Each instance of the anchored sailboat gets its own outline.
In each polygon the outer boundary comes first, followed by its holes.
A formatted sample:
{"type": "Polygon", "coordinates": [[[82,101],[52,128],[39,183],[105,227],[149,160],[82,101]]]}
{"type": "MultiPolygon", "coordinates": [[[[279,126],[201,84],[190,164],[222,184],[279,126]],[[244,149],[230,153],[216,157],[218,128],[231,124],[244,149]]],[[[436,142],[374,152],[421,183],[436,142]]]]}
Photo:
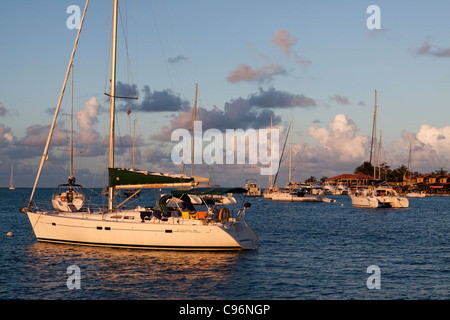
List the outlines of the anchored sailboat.
{"type": "Polygon", "coordinates": [[[171,175],[131,169],[116,168],[114,164],[114,138],[116,67],[118,0],[114,0],[112,32],[111,75],[109,149],[109,178],[108,209],[96,211],[89,208],[79,211],[46,211],[33,207],[33,196],[46,158],[62,97],[84,20],[89,1],[87,0],[61,93],[30,199],[27,207],[21,209],[28,217],[38,241],[96,246],[148,249],[231,250],[257,249],[259,244],[258,238],[255,232],[245,221],[245,212],[250,205],[246,203],[241,207],[233,211],[221,206],[214,206],[199,212],[183,211],[186,207],[190,207],[183,196],[189,194],[204,195],[209,194],[214,195],[231,193],[236,194],[248,192],[243,188],[192,188],[198,184],[195,178],[178,175],[171,175]],[[170,195],[161,198],[157,207],[138,207],[131,209],[122,209],[123,203],[115,205],[114,200],[115,189],[135,189],[137,194],[142,188],[169,188],[185,187],[191,188],[173,190],[170,195]],[[176,207],[170,209],[166,204],[173,196],[183,201],[176,207]]]}
{"type": "Polygon", "coordinates": [[[70,165],[68,183],[59,185],[57,193],[52,196],[52,204],[55,210],[66,212],[69,211],[73,212],[78,211],[82,208],[85,198],[82,185],[76,184],[76,178],[74,177],[73,158],[73,63],[71,66],[71,108],[70,121],[71,125],[70,134],[70,165]]]}

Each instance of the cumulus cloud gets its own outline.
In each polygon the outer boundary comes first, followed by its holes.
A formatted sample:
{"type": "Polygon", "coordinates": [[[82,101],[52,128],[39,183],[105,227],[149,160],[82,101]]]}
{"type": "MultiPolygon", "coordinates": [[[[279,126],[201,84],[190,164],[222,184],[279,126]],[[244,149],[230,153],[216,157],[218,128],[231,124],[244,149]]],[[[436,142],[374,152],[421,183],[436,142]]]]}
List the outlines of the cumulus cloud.
{"type": "MultiPolygon", "coordinates": [[[[319,121],[314,121],[307,131],[308,135],[314,139],[317,143],[309,143],[302,141],[295,142],[292,146],[292,172],[294,181],[303,181],[312,175],[319,179],[323,176],[332,176],[343,173],[350,173],[363,162],[368,160],[370,143],[370,137],[360,134],[358,128],[355,123],[344,114],[338,114],[334,118],[328,125],[321,127],[319,121]]],[[[281,181],[287,181],[288,170],[286,170],[286,160],[280,168],[281,181]]],[[[294,132],[295,130],[295,119],[294,117],[294,132]]]]}
{"type": "Polygon", "coordinates": [[[370,138],[358,133],[358,129],[353,121],[348,119],[345,114],[338,114],[329,124],[329,128],[322,128],[315,124],[308,129],[308,134],[319,142],[321,148],[325,150],[331,151],[335,154],[332,159],[336,160],[338,159],[344,161],[359,161],[364,160],[367,156],[367,146],[370,142],[370,138]]]}
{"type": "Polygon", "coordinates": [[[286,75],[287,71],[283,68],[277,64],[266,65],[256,70],[249,66],[245,64],[240,64],[235,70],[231,71],[227,78],[227,82],[234,83],[242,81],[251,82],[255,81],[260,83],[264,82],[268,82],[272,81],[275,76],[280,75],[286,75]]]}
{"type": "MultiPolygon", "coordinates": [[[[50,129],[50,125],[44,125],[36,124],[26,128],[26,136],[21,140],[20,144],[26,146],[41,146],[43,147],[46,143],[50,129]]],[[[57,146],[67,145],[69,135],[68,131],[63,128],[62,124],[58,123],[55,126],[52,137],[52,145],[57,146]]]]}
{"type": "Polygon", "coordinates": [[[412,171],[431,172],[439,168],[443,167],[445,168],[450,160],[450,126],[440,127],[435,127],[428,124],[423,124],[420,128],[418,133],[403,132],[400,140],[396,145],[397,150],[404,150],[405,155],[411,145],[412,147],[412,171]]]}
{"type": "Polygon", "coordinates": [[[450,48],[440,48],[432,45],[431,43],[434,39],[431,37],[427,37],[421,46],[414,51],[418,55],[428,55],[440,58],[445,57],[443,58],[447,58],[450,57],[450,48]]]}
{"type": "Polygon", "coordinates": [[[76,117],[78,122],[78,126],[80,130],[77,135],[76,139],[79,144],[84,145],[93,145],[98,143],[100,138],[100,134],[93,128],[98,122],[97,116],[99,115],[100,105],[95,97],[91,97],[88,101],[84,102],[84,107],[77,113],[76,117]]]}
{"type": "Polygon", "coordinates": [[[14,139],[13,135],[11,133],[11,129],[2,125],[0,125],[0,146],[7,145],[13,143],[14,139]]]}

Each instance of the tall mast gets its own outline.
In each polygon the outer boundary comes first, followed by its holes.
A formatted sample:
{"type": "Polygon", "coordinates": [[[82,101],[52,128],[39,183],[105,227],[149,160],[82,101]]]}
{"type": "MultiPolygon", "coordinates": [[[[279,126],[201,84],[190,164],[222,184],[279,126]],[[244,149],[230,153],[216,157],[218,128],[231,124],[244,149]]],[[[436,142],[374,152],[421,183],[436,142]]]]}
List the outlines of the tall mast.
{"type": "Polygon", "coordinates": [[[380,138],[379,142],[378,157],[378,163],[379,161],[378,166],[379,178],[381,181],[381,150],[382,136],[382,132],[380,129],[380,138]]]}
{"type": "Polygon", "coordinates": [[[292,182],[291,181],[291,175],[292,167],[291,169],[292,155],[292,126],[293,116],[291,113],[291,120],[290,129],[291,127],[290,134],[290,145],[289,166],[289,179],[288,183],[292,182]]]}
{"type": "MultiPolygon", "coordinates": [[[[112,33],[112,42],[111,65],[111,84],[110,107],[110,121],[109,144],[109,167],[114,169],[114,137],[115,103],[115,95],[116,73],[116,58],[117,36],[117,22],[118,4],[118,0],[114,0],[113,14],[112,33]]],[[[108,210],[111,211],[113,210],[113,201],[114,187],[109,186],[109,190],[108,205],[108,210]]]]}
{"type": "Polygon", "coordinates": [[[269,187],[273,186],[272,185],[272,147],[271,149],[272,143],[272,120],[273,114],[271,114],[271,121],[270,138],[270,166],[269,183],[269,187]]]}
{"type": "Polygon", "coordinates": [[[72,62],[71,69],[71,111],[70,118],[71,116],[71,121],[70,128],[71,126],[70,137],[70,160],[69,185],[71,180],[72,182],[73,172],[73,64],[72,62]]]}
{"type": "Polygon", "coordinates": [[[194,171],[194,152],[195,130],[196,113],[197,103],[197,98],[198,88],[198,84],[196,84],[195,98],[193,114],[193,124],[192,129],[193,127],[192,134],[192,141],[191,160],[191,177],[193,177],[194,171]]]}
{"type": "Polygon", "coordinates": [[[374,158],[374,179],[376,179],[376,170],[377,164],[376,147],[376,122],[377,104],[377,90],[375,90],[375,103],[374,120],[374,154],[373,152],[374,158]]]}

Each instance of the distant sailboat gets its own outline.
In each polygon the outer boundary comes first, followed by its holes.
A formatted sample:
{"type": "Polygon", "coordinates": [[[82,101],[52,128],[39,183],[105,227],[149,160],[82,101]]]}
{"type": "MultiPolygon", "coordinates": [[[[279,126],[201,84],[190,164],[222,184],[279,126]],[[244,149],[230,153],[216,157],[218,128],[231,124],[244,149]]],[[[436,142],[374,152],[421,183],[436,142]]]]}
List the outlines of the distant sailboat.
{"type": "Polygon", "coordinates": [[[85,198],[82,186],[76,183],[76,179],[74,176],[75,171],[73,167],[73,63],[71,66],[72,85],[71,90],[72,94],[71,101],[71,116],[70,124],[71,122],[70,139],[70,167],[69,174],[68,183],[59,185],[57,193],[52,195],[52,204],[55,210],[65,212],[73,212],[81,210],[84,204],[85,198]]]}
{"type": "Polygon", "coordinates": [[[13,183],[13,167],[14,167],[12,163],[11,171],[10,184],[9,188],[10,190],[14,190],[15,188],[14,184],[13,183]]]}

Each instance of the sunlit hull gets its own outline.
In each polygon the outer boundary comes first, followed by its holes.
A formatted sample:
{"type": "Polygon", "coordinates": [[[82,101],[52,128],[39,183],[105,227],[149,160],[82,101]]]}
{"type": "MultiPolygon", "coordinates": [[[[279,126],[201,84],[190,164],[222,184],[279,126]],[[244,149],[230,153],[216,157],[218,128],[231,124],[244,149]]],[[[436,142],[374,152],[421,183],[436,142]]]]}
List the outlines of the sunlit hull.
{"type": "Polygon", "coordinates": [[[390,196],[368,196],[364,197],[351,195],[352,206],[356,208],[409,208],[409,203],[408,199],[402,197],[390,196]]]}
{"type": "Polygon", "coordinates": [[[27,214],[33,227],[35,235],[38,241],[45,242],[66,243],[82,245],[145,249],[201,250],[250,250],[259,248],[258,237],[252,228],[244,221],[236,221],[232,219],[226,223],[219,222],[207,223],[203,220],[189,219],[178,217],[168,217],[166,221],[154,218],[141,222],[140,212],[132,210],[105,214],[80,212],[72,213],[50,213],[28,212],[27,214]]]}
{"type": "Polygon", "coordinates": [[[378,206],[379,204],[377,199],[373,196],[364,196],[366,197],[351,195],[352,205],[353,207],[358,208],[378,208],[378,206]]]}
{"type": "Polygon", "coordinates": [[[273,200],[271,201],[288,202],[322,202],[323,200],[323,196],[321,195],[316,195],[306,194],[302,196],[300,195],[285,193],[277,193],[272,195],[271,199],[273,200]]]}

